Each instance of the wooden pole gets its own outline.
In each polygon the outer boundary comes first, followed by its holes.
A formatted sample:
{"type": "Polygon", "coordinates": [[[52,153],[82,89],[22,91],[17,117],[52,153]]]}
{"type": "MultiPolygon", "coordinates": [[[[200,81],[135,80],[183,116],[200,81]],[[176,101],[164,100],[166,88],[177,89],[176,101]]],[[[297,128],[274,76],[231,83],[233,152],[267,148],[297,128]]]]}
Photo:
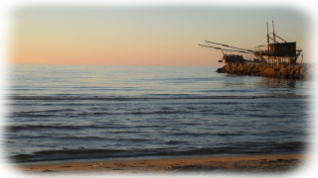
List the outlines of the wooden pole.
{"type": "Polygon", "coordinates": [[[274,43],[276,43],[275,36],[274,25],[274,21],[272,19],[272,29],[273,39],[274,43]]]}
{"type": "Polygon", "coordinates": [[[301,63],[302,66],[303,57],[303,54],[300,56],[302,56],[301,63]]]}
{"type": "Polygon", "coordinates": [[[268,26],[268,22],[266,22],[267,30],[267,42],[269,45],[269,39],[268,26]]]}

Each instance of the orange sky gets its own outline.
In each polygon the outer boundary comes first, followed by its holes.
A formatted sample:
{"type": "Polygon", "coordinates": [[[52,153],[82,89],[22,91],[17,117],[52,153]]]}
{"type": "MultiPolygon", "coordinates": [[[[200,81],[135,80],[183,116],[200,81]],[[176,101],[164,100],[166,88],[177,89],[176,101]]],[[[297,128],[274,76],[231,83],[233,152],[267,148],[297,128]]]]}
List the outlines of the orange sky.
{"type": "Polygon", "coordinates": [[[301,14],[292,10],[280,9],[270,12],[265,9],[241,9],[220,9],[211,7],[154,7],[132,8],[126,7],[118,8],[102,7],[80,8],[44,7],[24,8],[17,11],[14,16],[15,24],[12,33],[12,53],[10,63],[17,64],[73,64],[96,65],[150,65],[173,66],[209,66],[222,65],[217,62],[222,56],[221,51],[200,48],[197,44],[209,40],[225,43],[230,45],[252,49],[257,45],[266,44],[266,20],[270,19],[267,14],[275,15],[275,31],[288,41],[297,41],[297,45],[303,49],[307,46],[306,28],[306,18],[301,14]]]}

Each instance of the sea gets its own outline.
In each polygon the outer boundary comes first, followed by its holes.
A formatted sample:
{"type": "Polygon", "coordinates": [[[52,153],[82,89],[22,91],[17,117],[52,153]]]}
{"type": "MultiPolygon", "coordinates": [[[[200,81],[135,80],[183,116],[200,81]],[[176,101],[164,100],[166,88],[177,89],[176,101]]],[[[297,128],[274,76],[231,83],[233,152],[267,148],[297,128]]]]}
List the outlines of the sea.
{"type": "Polygon", "coordinates": [[[215,72],[218,67],[129,66],[59,65],[10,65],[8,79],[9,84],[5,91],[9,110],[5,120],[3,141],[5,154],[12,163],[33,163],[57,161],[83,161],[101,159],[105,160],[116,159],[134,159],[197,156],[240,155],[304,153],[307,149],[311,116],[310,111],[311,106],[310,101],[314,89],[311,81],[235,75],[215,72]]]}

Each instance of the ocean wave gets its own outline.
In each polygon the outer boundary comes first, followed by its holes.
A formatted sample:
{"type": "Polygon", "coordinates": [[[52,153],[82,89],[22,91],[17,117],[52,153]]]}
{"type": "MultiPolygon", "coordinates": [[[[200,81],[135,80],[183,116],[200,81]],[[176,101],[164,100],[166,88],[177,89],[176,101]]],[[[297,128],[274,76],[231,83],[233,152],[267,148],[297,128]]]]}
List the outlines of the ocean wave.
{"type": "Polygon", "coordinates": [[[69,101],[80,100],[91,100],[95,101],[99,100],[108,101],[123,101],[142,100],[183,100],[185,99],[190,100],[201,99],[199,100],[212,99],[247,99],[268,98],[301,98],[308,97],[305,95],[282,95],[260,96],[209,96],[204,96],[182,95],[170,95],[166,94],[164,95],[151,96],[139,97],[114,97],[92,96],[12,96],[7,98],[10,100],[33,100],[54,101],[66,101],[71,100],[69,101]]]}
{"type": "Polygon", "coordinates": [[[75,149],[73,150],[47,150],[34,152],[31,154],[21,154],[13,155],[8,158],[10,158],[15,162],[26,162],[45,161],[64,160],[77,159],[92,158],[107,157],[107,155],[113,155],[113,157],[117,154],[121,153],[128,152],[127,150],[117,149],[75,149]]]}
{"type": "Polygon", "coordinates": [[[5,127],[8,131],[13,132],[21,131],[22,130],[31,130],[48,129],[54,129],[71,130],[78,130],[84,128],[88,128],[91,126],[61,126],[45,125],[19,125],[17,126],[7,126],[5,127]]]}
{"type": "MultiPolygon", "coordinates": [[[[132,127],[128,125],[110,125],[106,126],[98,125],[13,125],[9,125],[4,128],[11,132],[15,132],[25,130],[32,130],[30,131],[42,129],[48,130],[46,129],[66,130],[71,130],[90,129],[131,129],[132,127]]],[[[163,125],[137,125],[133,127],[136,128],[147,128],[160,127],[162,128],[167,126],[163,125]]],[[[119,132],[126,133],[132,133],[135,131],[110,131],[108,132],[115,133],[121,133],[119,132]]]]}
{"type": "Polygon", "coordinates": [[[91,100],[120,101],[141,100],[157,100],[186,99],[232,99],[230,98],[236,99],[240,99],[255,98],[252,96],[201,96],[181,95],[170,95],[166,94],[164,95],[159,95],[155,97],[148,96],[144,97],[110,97],[90,96],[40,96],[15,96],[9,97],[9,99],[14,100],[47,100],[52,101],[56,100],[60,101],[69,100],[91,100]]]}
{"type": "Polygon", "coordinates": [[[17,104],[7,103],[0,103],[0,107],[13,106],[17,104]]]}
{"type": "Polygon", "coordinates": [[[195,137],[200,136],[219,136],[223,137],[228,136],[238,136],[243,135],[242,133],[238,133],[224,132],[215,133],[207,132],[196,133],[186,132],[180,132],[178,133],[174,133],[171,135],[178,136],[191,136],[195,137]]]}
{"type": "MultiPolygon", "coordinates": [[[[11,155],[9,158],[14,162],[20,163],[23,162],[50,161],[54,161],[84,159],[97,159],[120,158],[136,157],[155,156],[176,156],[209,155],[218,155],[257,154],[290,153],[298,152],[303,150],[307,142],[295,141],[293,142],[239,142],[230,146],[219,146],[207,148],[199,148],[183,150],[176,150],[165,148],[156,148],[152,149],[148,148],[142,149],[133,149],[129,150],[125,149],[84,149],[86,148],[76,149],[50,150],[37,151],[30,154],[21,154],[11,155]]],[[[182,141],[169,141],[168,144],[170,145],[174,145],[182,143],[182,141]]]]}

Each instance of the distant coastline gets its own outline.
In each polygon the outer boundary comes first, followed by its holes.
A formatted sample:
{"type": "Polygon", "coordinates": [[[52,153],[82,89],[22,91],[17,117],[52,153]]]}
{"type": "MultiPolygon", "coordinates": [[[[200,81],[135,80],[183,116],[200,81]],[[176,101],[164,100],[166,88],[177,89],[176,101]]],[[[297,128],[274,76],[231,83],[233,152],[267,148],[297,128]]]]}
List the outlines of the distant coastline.
{"type": "Polygon", "coordinates": [[[222,67],[223,68],[218,68],[216,72],[221,73],[226,73],[242,75],[259,76],[290,79],[298,79],[309,80],[315,78],[316,76],[317,75],[313,64],[302,64],[274,66],[270,66],[269,64],[265,64],[257,63],[256,64],[250,63],[245,64],[239,63],[229,63],[222,67]]]}

